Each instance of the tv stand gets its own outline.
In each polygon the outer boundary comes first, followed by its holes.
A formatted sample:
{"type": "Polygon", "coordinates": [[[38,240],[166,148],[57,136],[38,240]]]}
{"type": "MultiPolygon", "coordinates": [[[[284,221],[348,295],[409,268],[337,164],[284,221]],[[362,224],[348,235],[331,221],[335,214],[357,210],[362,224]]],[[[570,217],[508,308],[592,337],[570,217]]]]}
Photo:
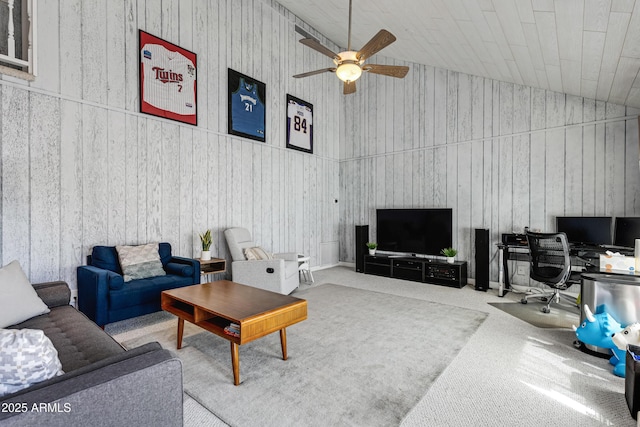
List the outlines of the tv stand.
{"type": "Polygon", "coordinates": [[[388,277],[446,286],[460,288],[464,287],[467,283],[467,262],[461,261],[457,261],[453,263],[425,258],[382,255],[365,255],[364,264],[364,273],[388,277]]]}

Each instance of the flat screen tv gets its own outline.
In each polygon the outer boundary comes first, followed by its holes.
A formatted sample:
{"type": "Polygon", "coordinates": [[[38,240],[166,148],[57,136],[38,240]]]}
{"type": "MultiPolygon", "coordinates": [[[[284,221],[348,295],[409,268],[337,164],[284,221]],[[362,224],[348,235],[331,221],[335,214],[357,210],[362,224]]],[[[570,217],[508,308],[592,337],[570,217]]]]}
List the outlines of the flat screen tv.
{"type": "Polygon", "coordinates": [[[559,232],[564,232],[567,236],[568,241],[573,244],[600,245],[612,245],[612,217],[568,217],[560,216],[556,218],[556,230],[559,232]]]}
{"type": "Polygon", "coordinates": [[[635,239],[640,239],[640,217],[615,217],[614,234],[614,245],[629,248],[635,248],[635,239]]]}
{"type": "Polygon", "coordinates": [[[377,209],[376,222],[376,227],[378,250],[383,251],[427,255],[439,255],[442,249],[452,246],[452,208],[440,208],[428,209],[377,209]]]}

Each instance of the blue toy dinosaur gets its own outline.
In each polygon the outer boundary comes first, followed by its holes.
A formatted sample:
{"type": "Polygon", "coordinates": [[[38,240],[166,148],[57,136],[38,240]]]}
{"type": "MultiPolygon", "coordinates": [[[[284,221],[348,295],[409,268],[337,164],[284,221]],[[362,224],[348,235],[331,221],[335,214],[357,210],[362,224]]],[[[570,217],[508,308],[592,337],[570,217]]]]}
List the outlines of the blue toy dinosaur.
{"type": "Polygon", "coordinates": [[[623,330],[622,326],[606,312],[604,306],[599,306],[596,310],[596,314],[592,313],[586,303],[583,307],[585,315],[585,321],[578,327],[573,327],[578,340],[585,344],[610,349],[613,354],[609,361],[614,366],[613,370],[613,374],[620,377],[625,377],[626,359],[626,350],[619,350],[612,339],[612,335],[623,330]]]}

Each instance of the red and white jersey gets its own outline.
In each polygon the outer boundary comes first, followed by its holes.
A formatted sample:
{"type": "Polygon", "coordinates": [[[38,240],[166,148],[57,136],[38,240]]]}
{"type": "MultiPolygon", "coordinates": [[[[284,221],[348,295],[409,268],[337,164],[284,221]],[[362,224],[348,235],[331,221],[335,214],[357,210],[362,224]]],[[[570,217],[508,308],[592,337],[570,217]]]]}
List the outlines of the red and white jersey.
{"type": "Polygon", "coordinates": [[[142,98],[144,102],[163,110],[183,115],[196,115],[196,93],[195,89],[196,69],[192,61],[178,52],[168,50],[162,45],[148,43],[143,46],[141,53],[143,84],[142,98]]]}

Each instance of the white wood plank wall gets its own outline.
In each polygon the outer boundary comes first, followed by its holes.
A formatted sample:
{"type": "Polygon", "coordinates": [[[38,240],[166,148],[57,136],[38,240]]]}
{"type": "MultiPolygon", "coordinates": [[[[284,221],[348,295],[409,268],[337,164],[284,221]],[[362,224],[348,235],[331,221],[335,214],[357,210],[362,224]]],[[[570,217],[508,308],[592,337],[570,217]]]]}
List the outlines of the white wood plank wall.
{"type": "MultiPolygon", "coordinates": [[[[469,261],[469,277],[475,277],[473,232],[475,228],[489,228],[492,258],[502,233],[523,232],[524,227],[550,231],[555,230],[555,216],[582,215],[640,216],[640,172],[638,166],[638,110],[544,90],[408,63],[412,69],[404,80],[365,74],[359,82],[359,92],[347,99],[344,108],[345,122],[340,164],[340,260],[354,262],[355,225],[366,224],[370,225],[370,239],[376,241],[376,208],[453,208],[454,233],[453,244],[459,251],[458,259],[469,261]]],[[[497,281],[498,261],[497,256],[492,260],[491,280],[497,281]]],[[[372,63],[383,63],[385,58],[372,58],[372,63]]]]}
{"type": "Polygon", "coordinates": [[[300,25],[333,48],[331,44],[272,0],[120,0],[39,1],[40,20],[38,28],[39,76],[31,83],[0,75],[0,166],[1,188],[0,259],[3,265],[17,258],[33,282],[64,279],[76,288],[75,271],[94,245],[137,244],[153,241],[169,241],[176,256],[198,256],[201,248],[197,234],[211,227],[214,236],[213,255],[229,258],[222,231],[231,226],[243,226],[252,231],[258,243],[273,252],[296,251],[311,255],[312,267],[320,264],[321,248],[338,242],[339,160],[341,86],[331,74],[296,82],[292,74],[324,67],[324,58],[300,46],[293,25],[300,25]],[[186,125],[138,113],[138,28],[195,52],[198,66],[198,127],[186,125]],[[228,66],[264,82],[267,89],[267,143],[262,143],[227,135],[227,71],[228,66]],[[314,155],[286,149],[286,97],[287,92],[314,104],[314,155]]]}
{"type": "MultiPolygon", "coordinates": [[[[520,231],[525,226],[551,230],[555,215],[640,215],[637,110],[576,97],[413,64],[405,80],[366,75],[358,82],[358,93],[344,98],[335,75],[327,74],[296,80],[292,74],[327,67],[327,58],[301,45],[293,25],[300,25],[332,49],[339,49],[273,0],[68,0],[39,2],[38,45],[39,74],[33,83],[0,74],[0,168],[1,186],[0,259],[3,265],[17,258],[33,282],[64,279],[75,289],[75,269],[96,244],[135,244],[158,240],[171,242],[177,255],[198,256],[198,233],[210,227],[214,232],[214,255],[229,258],[222,233],[227,226],[245,226],[253,232],[258,243],[273,251],[299,251],[311,255],[312,267],[337,261],[330,253],[338,246],[340,261],[354,262],[354,225],[369,223],[374,240],[376,207],[453,207],[456,246],[462,259],[470,260],[470,275],[474,277],[472,229],[490,228],[493,244],[503,232],[520,231]],[[138,28],[198,53],[198,127],[186,125],[138,113],[138,28]],[[262,80],[267,86],[267,143],[262,143],[227,135],[227,67],[262,80]],[[286,92],[314,104],[314,155],[285,149],[286,92]]],[[[396,63],[381,56],[370,62],[396,63]]]]}

